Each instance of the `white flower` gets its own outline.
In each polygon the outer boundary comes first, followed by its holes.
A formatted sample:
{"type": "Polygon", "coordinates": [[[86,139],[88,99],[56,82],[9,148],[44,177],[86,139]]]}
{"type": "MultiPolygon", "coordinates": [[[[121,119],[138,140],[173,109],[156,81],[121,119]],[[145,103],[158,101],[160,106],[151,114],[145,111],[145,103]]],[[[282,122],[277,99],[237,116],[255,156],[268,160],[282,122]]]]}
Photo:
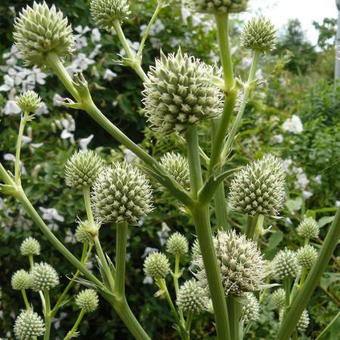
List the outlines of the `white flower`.
{"type": "Polygon", "coordinates": [[[43,102],[41,102],[39,107],[35,112],[36,115],[48,114],[49,112],[47,105],[43,102]]]}
{"type": "MultiPolygon", "coordinates": [[[[133,51],[136,52],[138,51],[140,44],[140,43],[136,41],[137,42],[132,42],[131,40],[127,39],[126,39],[128,44],[133,51]]],[[[122,48],[120,51],[120,55],[123,56],[127,55],[126,54],[125,50],[122,48]]]]}
{"type": "Polygon", "coordinates": [[[71,116],[69,119],[63,119],[61,122],[62,125],[64,129],[62,130],[61,134],[61,138],[64,139],[70,139],[71,143],[74,143],[74,136],[73,132],[75,131],[75,122],[71,116]]]}
{"type": "Polygon", "coordinates": [[[59,93],[56,93],[53,98],[53,105],[57,107],[59,107],[63,106],[63,102],[66,100],[58,94],[59,93]]]}
{"type": "Polygon", "coordinates": [[[86,138],[79,139],[78,143],[82,151],[86,151],[87,149],[88,144],[91,142],[94,136],[92,133],[91,135],[86,138]]]}
{"type": "Polygon", "coordinates": [[[31,143],[32,139],[31,137],[23,135],[22,138],[22,145],[28,144],[31,143]]]}
{"type": "Polygon", "coordinates": [[[4,114],[9,115],[17,114],[21,112],[21,110],[18,105],[17,105],[15,100],[8,100],[3,110],[4,114]]]}
{"type": "MultiPolygon", "coordinates": [[[[157,19],[150,29],[149,34],[150,38],[151,37],[158,34],[163,31],[165,27],[163,23],[162,23],[160,19],[157,19]]],[[[140,30],[140,35],[143,36],[146,31],[147,27],[147,25],[141,25],[140,30]]]]}
{"type": "Polygon", "coordinates": [[[181,12],[181,13],[184,24],[187,24],[187,19],[191,16],[191,12],[190,12],[189,8],[185,7],[182,1],[181,12]]]}
{"type": "Polygon", "coordinates": [[[153,279],[149,276],[145,276],[144,281],[143,279],[143,284],[152,284],[153,283],[153,279]]]}
{"type": "Polygon", "coordinates": [[[282,165],[282,169],[283,167],[284,172],[288,172],[289,167],[293,164],[293,163],[292,159],[288,158],[288,159],[283,160],[282,165]]]}
{"type": "Polygon", "coordinates": [[[312,195],[313,197],[313,193],[309,191],[303,191],[302,194],[304,198],[305,199],[309,199],[312,195]]]}
{"type": "Polygon", "coordinates": [[[322,175],[318,175],[314,177],[314,180],[319,184],[321,184],[322,180],[322,175]]]}
{"type": "Polygon", "coordinates": [[[296,168],[294,169],[297,174],[297,180],[295,184],[296,188],[304,190],[307,186],[309,183],[309,181],[307,177],[302,168],[296,168]]]}
{"type": "Polygon", "coordinates": [[[145,258],[150,254],[154,252],[157,252],[158,250],[157,248],[147,247],[146,247],[142,256],[140,257],[145,258]]]}
{"type": "Polygon", "coordinates": [[[105,80],[112,81],[114,77],[115,78],[117,75],[117,74],[109,69],[106,69],[105,74],[104,72],[103,79],[105,80]]]}
{"type": "Polygon", "coordinates": [[[282,135],[280,134],[276,135],[275,134],[272,138],[273,143],[279,143],[279,144],[283,142],[283,140],[284,140],[282,135]]]}
{"type": "Polygon", "coordinates": [[[14,83],[14,79],[8,75],[6,74],[4,77],[4,81],[3,85],[0,86],[0,91],[5,92],[9,91],[14,88],[15,84],[14,83]]]}
{"type": "Polygon", "coordinates": [[[75,236],[69,228],[66,232],[65,238],[64,239],[65,243],[69,243],[74,244],[78,241],[77,240],[75,236]]]}
{"type": "Polygon", "coordinates": [[[92,59],[96,57],[99,53],[102,46],[101,44],[97,44],[94,49],[89,55],[89,58],[92,59]]]}
{"type": "Polygon", "coordinates": [[[80,25],[76,27],[75,26],[75,30],[78,34],[75,35],[75,48],[78,50],[83,49],[81,48],[86,47],[88,46],[88,42],[86,36],[85,38],[85,34],[89,32],[90,30],[91,29],[87,26],[83,27],[80,25]]]}
{"type": "Polygon", "coordinates": [[[340,207],[340,201],[336,201],[335,204],[335,205],[337,208],[340,207]]]}
{"type": "Polygon", "coordinates": [[[298,115],[294,115],[290,118],[289,118],[283,123],[282,128],[284,131],[289,132],[296,134],[298,134],[302,132],[303,130],[303,126],[301,120],[298,115]]]}
{"type": "Polygon", "coordinates": [[[129,163],[133,162],[134,160],[138,160],[138,159],[135,153],[134,153],[129,149],[125,148],[123,152],[124,152],[125,158],[125,160],[129,163]]]}
{"type": "Polygon", "coordinates": [[[71,65],[68,66],[67,69],[71,74],[74,73],[80,73],[86,70],[87,70],[90,65],[94,64],[95,61],[94,60],[89,58],[83,53],[79,53],[76,58],[72,61],[71,65]]]}
{"type": "Polygon", "coordinates": [[[47,221],[53,221],[64,222],[64,217],[60,215],[56,209],[54,208],[49,208],[39,207],[39,208],[42,213],[42,218],[47,221]]]}
{"type": "Polygon", "coordinates": [[[100,32],[98,28],[94,28],[92,31],[91,36],[91,41],[94,43],[99,42],[101,40],[101,36],[100,32]]]}
{"type": "Polygon", "coordinates": [[[252,58],[248,57],[244,57],[241,62],[242,64],[242,68],[245,69],[246,69],[250,67],[252,63],[252,58]]]}
{"type": "MultiPolygon", "coordinates": [[[[5,160],[13,162],[15,164],[16,159],[15,155],[8,153],[7,153],[3,155],[4,160],[5,160]]],[[[19,164],[20,171],[22,175],[26,175],[27,173],[25,167],[24,167],[22,162],[20,159],[19,164]]]]}
{"type": "Polygon", "coordinates": [[[170,229],[165,222],[162,222],[162,227],[161,231],[158,231],[157,234],[160,240],[161,245],[164,245],[166,243],[169,233],[170,229]]]}

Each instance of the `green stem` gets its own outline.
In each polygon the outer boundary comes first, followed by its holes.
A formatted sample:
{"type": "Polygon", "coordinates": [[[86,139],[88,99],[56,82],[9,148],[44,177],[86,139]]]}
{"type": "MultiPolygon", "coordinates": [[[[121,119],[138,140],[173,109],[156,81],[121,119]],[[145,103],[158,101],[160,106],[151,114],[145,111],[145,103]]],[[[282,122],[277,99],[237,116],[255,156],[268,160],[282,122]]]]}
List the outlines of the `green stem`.
{"type": "Polygon", "coordinates": [[[322,246],[317,260],[309,273],[305,282],[300,292],[292,302],[290,309],[284,318],[281,324],[277,338],[277,340],[284,340],[289,338],[296,326],[302,313],[311,297],[323,273],[326,268],[333,253],[340,237],[340,208],[339,208],[331,225],[322,246]]]}
{"type": "Polygon", "coordinates": [[[9,174],[5,169],[1,163],[0,164],[0,179],[2,179],[2,180],[6,185],[13,186],[14,182],[10,175],[9,174]]]}
{"type": "Polygon", "coordinates": [[[21,117],[20,124],[17,141],[16,150],[15,169],[15,182],[16,184],[20,184],[20,156],[21,152],[22,140],[23,135],[25,126],[29,116],[28,112],[24,112],[23,116],[21,117]]]}
{"type": "Polygon", "coordinates": [[[186,319],[185,327],[187,334],[187,339],[190,340],[191,325],[191,323],[192,325],[193,315],[190,311],[187,316],[187,321],[186,319]]]}
{"type": "Polygon", "coordinates": [[[125,221],[116,225],[116,267],[115,282],[116,284],[115,291],[118,296],[125,296],[125,281],[126,259],[127,236],[128,230],[128,225],[125,221]]]}
{"type": "Polygon", "coordinates": [[[24,289],[21,290],[21,291],[25,305],[26,309],[29,310],[31,308],[27,298],[26,290],[24,289]]]}
{"type": "Polygon", "coordinates": [[[45,329],[44,340],[49,340],[50,338],[50,334],[51,324],[52,318],[50,312],[51,311],[50,306],[50,297],[49,292],[46,288],[44,291],[45,305],[45,329]]]}
{"type": "Polygon", "coordinates": [[[288,277],[283,280],[283,285],[285,292],[285,306],[286,310],[288,309],[290,304],[291,288],[291,279],[292,278],[288,277]]]}
{"type": "MultiPolygon", "coordinates": [[[[173,280],[175,289],[176,299],[178,296],[179,287],[179,283],[178,281],[181,275],[180,271],[179,270],[180,260],[180,256],[181,255],[177,254],[175,256],[175,266],[173,276],[173,280]]],[[[182,310],[179,310],[179,314],[181,322],[184,324],[184,319],[182,310]]]]}
{"type": "Polygon", "coordinates": [[[90,194],[90,187],[83,187],[83,195],[85,206],[86,211],[88,220],[92,227],[95,225],[92,211],[91,207],[90,194]]]}
{"type": "Polygon", "coordinates": [[[340,310],[337,314],[327,326],[327,327],[323,329],[323,331],[319,334],[315,340],[318,340],[322,338],[328,331],[337,320],[340,316],[340,310]]]}
{"type": "Polygon", "coordinates": [[[231,227],[228,225],[227,216],[228,216],[227,211],[227,207],[225,193],[224,183],[223,182],[218,185],[218,186],[216,190],[214,198],[215,200],[215,206],[216,224],[218,228],[222,227],[225,230],[227,230],[231,227]]]}
{"type": "Polygon", "coordinates": [[[228,309],[229,313],[230,331],[231,335],[231,339],[236,340],[240,340],[240,324],[241,306],[236,297],[232,296],[228,296],[227,299],[228,309]]]}
{"type": "Polygon", "coordinates": [[[254,216],[248,215],[247,218],[247,224],[246,235],[249,239],[253,239],[256,231],[257,222],[258,220],[258,216],[254,216]]]}
{"type": "Polygon", "coordinates": [[[80,323],[82,320],[85,314],[84,309],[81,309],[81,310],[75,323],[72,328],[67,334],[64,339],[64,340],[68,340],[72,338],[76,332],[80,323]]]}
{"type": "Polygon", "coordinates": [[[300,281],[298,290],[300,291],[302,289],[305,279],[307,275],[307,270],[304,266],[302,269],[300,281]]]}

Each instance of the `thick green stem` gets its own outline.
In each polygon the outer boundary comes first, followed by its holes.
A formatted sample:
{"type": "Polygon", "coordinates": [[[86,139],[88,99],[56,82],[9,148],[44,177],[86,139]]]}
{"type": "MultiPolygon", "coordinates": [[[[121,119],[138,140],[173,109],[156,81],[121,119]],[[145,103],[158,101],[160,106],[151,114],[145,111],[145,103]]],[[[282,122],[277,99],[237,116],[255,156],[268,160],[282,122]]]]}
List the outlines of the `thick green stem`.
{"type": "Polygon", "coordinates": [[[248,215],[247,218],[247,222],[246,235],[249,239],[253,239],[256,231],[257,222],[258,220],[258,216],[252,216],[248,215]]]}
{"type": "Polygon", "coordinates": [[[17,141],[16,150],[15,169],[15,183],[18,184],[20,183],[20,156],[21,152],[22,140],[23,135],[25,126],[29,116],[29,114],[28,112],[24,112],[23,116],[21,117],[20,124],[17,141]]]}
{"type": "Polygon", "coordinates": [[[277,340],[285,340],[289,338],[296,326],[302,313],[311,297],[323,273],[326,268],[338,242],[340,237],[340,208],[339,208],[331,225],[321,248],[318,259],[310,271],[304,284],[301,290],[292,302],[289,311],[285,316],[281,324],[277,338],[277,340]]]}
{"type": "Polygon", "coordinates": [[[93,213],[92,213],[90,197],[90,187],[84,187],[83,190],[83,194],[85,206],[86,211],[88,220],[92,227],[93,227],[95,223],[94,222],[93,213]]]}
{"type": "Polygon", "coordinates": [[[241,309],[241,305],[238,301],[236,297],[232,296],[228,296],[227,300],[229,315],[231,339],[236,340],[240,340],[240,323],[241,309]]]}
{"type": "Polygon", "coordinates": [[[49,340],[50,338],[50,333],[52,318],[50,312],[51,311],[50,306],[50,297],[49,292],[46,288],[44,291],[45,305],[45,310],[44,308],[45,314],[45,329],[44,340],[49,340]]]}
{"type": "Polygon", "coordinates": [[[78,328],[78,327],[82,320],[85,314],[84,310],[82,308],[75,323],[72,328],[67,334],[64,339],[64,340],[68,340],[72,338],[75,334],[78,328]]]}
{"type": "Polygon", "coordinates": [[[115,293],[119,296],[125,296],[125,280],[126,258],[127,237],[128,229],[128,225],[125,221],[116,225],[116,260],[115,289],[115,293]]]}
{"type": "Polygon", "coordinates": [[[30,309],[30,305],[27,298],[26,290],[24,289],[21,290],[21,291],[25,305],[26,309],[28,310],[30,309]]]}
{"type": "Polygon", "coordinates": [[[288,277],[283,280],[283,285],[285,292],[285,309],[287,310],[289,307],[290,303],[291,291],[291,287],[292,281],[291,277],[288,277]]]}

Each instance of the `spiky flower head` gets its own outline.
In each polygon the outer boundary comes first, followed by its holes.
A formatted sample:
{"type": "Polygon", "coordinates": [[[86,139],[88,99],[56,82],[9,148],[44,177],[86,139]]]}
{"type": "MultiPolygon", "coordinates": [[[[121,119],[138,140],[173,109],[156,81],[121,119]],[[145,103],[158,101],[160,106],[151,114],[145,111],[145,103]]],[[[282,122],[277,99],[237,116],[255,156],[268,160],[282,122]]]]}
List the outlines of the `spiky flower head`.
{"type": "Polygon", "coordinates": [[[80,151],[73,154],[70,159],[66,162],[65,169],[65,180],[67,185],[73,188],[78,188],[91,187],[101,171],[103,170],[104,162],[98,154],[91,150],[84,151],[80,151]]]}
{"type": "Polygon", "coordinates": [[[49,290],[53,288],[59,284],[59,279],[58,274],[54,268],[50,265],[46,263],[42,262],[38,264],[35,264],[33,268],[31,273],[32,277],[32,289],[35,291],[42,291],[46,289],[49,290]]]}
{"type": "Polygon", "coordinates": [[[222,13],[237,13],[245,11],[247,7],[248,0],[191,0],[191,2],[196,10],[200,12],[215,13],[213,14],[222,13]]]}
{"type": "Polygon", "coordinates": [[[54,54],[61,58],[66,57],[71,55],[73,51],[74,39],[71,26],[66,18],[61,11],[57,10],[53,4],[50,8],[45,2],[39,4],[34,2],[32,7],[26,6],[15,20],[14,31],[14,38],[16,46],[19,50],[20,56],[28,65],[35,65],[40,66],[44,65],[48,54],[54,54]]]}
{"type": "Polygon", "coordinates": [[[297,231],[298,235],[308,240],[311,239],[317,239],[319,235],[319,226],[317,222],[311,217],[307,217],[309,218],[305,218],[299,225],[297,229],[297,231]]]}
{"type": "Polygon", "coordinates": [[[307,269],[311,269],[314,264],[316,260],[318,255],[316,249],[312,246],[307,244],[307,245],[304,246],[298,249],[297,254],[297,259],[300,266],[303,267],[307,269]]]}
{"type": "Polygon", "coordinates": [[[101,28],[106,30],[110,32],[114,27],[116,21],[121,22],[125,21],[129,17],[130,13],[129,5],[127,0],[92,0],[90,6],[91,14],[96,24],[101,28]]]}
{"type": "Polygon", "coordinates": [[[167,274],[168,274],[170,270],[170,266],[169,261],[165,254],[157,252],[155,252],[148,255],[144,262],[144,270],[145,274],[151,277],[156,279],[161,278],[165,278],[167,274]]]}
{"type": "Polygon", "coordinates": [[[40,245],[38,241],[34,238],[32,237],[28,237],[22,242],[20,247],[20,251],[23,256],[36,255],[40,255],[40,245]]]}
{"type": "Polygon", "coordinates": [[[196,280],[192,279],[185,282],[179,289],[176,303],[180,310],[181,310],[185,313],[187,312],[195,314],[199,314],[201,312],[206,309],[208,298],[206,293],[204,289],[200,286],[196,280]]]}
{"type": "Polygon", "coordinates": [[[12,275],[11,281],[11,285],[14,290],[17,290],[28,289],[31,287],[32,283],[32,276],[26,271],[22,269],[17,271],[12,275]]]}
{"type": "Polygon", "coordinates": [[[285,304],[285,299],[286,294],[284,289],[280,288],[274,291],[271,296],[271,303],[274,308],[278,310],[284,308],[285,304]]]}
{"type": "Polygon", "coordinates": [[[298,332],[303,333],[305,332],[309,324],[309,315],[307,310],[304,310],[302,313],[300,318],[297,324],[297,328],[298,332]]]}
{"type": "Polygon", "coordinates": [[[43,335],[45,331],[45,326],[43,321],[41,317],[37,313],[30,310],[23,310],[16,319],[14,327],[14,331],[16,339],[21,340],[26,340],[35,338],[43,335]]]}
{"type": "Polygon", "coordinates": [[[194,241],[192,246],[191,249],[192,259],[194,263],[199,257],[200,255],[201,257],[201,252],[198,239],[196,238],[194,241]]]}
{"type": "Polygon", "coordinates": [[[83,309],[85,313],[89,313],[95,311],[98,307],[99,302],[98,295],[95,290],[91,289],[85,289],[78,293],[75,300],[76,304],[78,308],[83,309]]]}
{"type": "Polygon", "coordinates": [[[78,225],[76,229],[75,235],[76,239],[79,243],[84,243],[88,242],[91,243],[93,242],[93,238],[92,237],[88,231],[90,227],[90,225],[88,221],[79,221],[78,225]]]}
{"type": "Polygon", "coordinates": [[[283,170],[281,160],[272,155],[266,155],[260,160],[254,161],[248,165],[236,174],[231,184],[229,196],[230,205],[232,210],[241,212],[245,214],[253,216],[261,214],[267,216],[277,216],[283,205],[285,196],[285,174],[283,170]]]}
{"type": "Polygon", "coordinates": [[[222,98],[220,90],[208,80],[214,72],[213,68],[184,53],[179,49],[177,53],[173,53],[166,56],[162,53],[160,59],[156,60],[155,66],[150,68],[147,79],[144,84],[145,89],[143,92],[144,111],[153,129],[164,134],[168,134],[175,131],[179,132],[183,132],[188,126],[193,125],[204,119],[216,118],[220,115],[222,108],[222,98]]]}
{"type": "Polygon", "coordinates": [[[178,232],[177,232],[173,234],[172,234],[167,241],[166,246],[167,252],[175,256],[178,255],[185,255],[188,251],[188,243],[187,239],[183,235],[178,232]]]}
{"type": "Polygon", "coordinates": [[[259,303],[257,299],[254,295],[253,293],[245,293],[243,303],[241,314],[241,320],[245,323],[254,322],[258,320],[260,307],[259,303]]]}
{"type": "MultiPolygon", "coordinates": [[[[267,274],[265,262],[255,242],[246,238],[244,235],[239,235],[234,231],[219,231],[214,238],[214,242],[217,258],[221,273],[224,290],[226,295],[242,295],[246,292],[250,292],[259,290],[267,274]]],[[[208,286],[203,260],[201,254],[192,262],[196,268],[196,276],[198,280],[204,287],[208,286]]]]}
{"type": "Polygon", "coordinates": [[[290,277],[294,278],[298,275],[300,271],[300,267],[297,260],[297,256],[296,252],[293,251],[286,248],[287,249],[281,250],[279,251],[274,258],[272,262],[272,270],[275,277],[280,281],[290,277]]]}
{"type": "Polygon", "coordinates": [[[188,160],[184,157],[178,153],[168,152],[161,159],[161,164],[173,177],[183,188],[189,191],[190,189],[190,180],[189,167],[188,160]]]}
{"type": "Polygon", "coordinates": [[[241,36],[241,43],[244,48],[250,49],[254,51],[265,52],[269,51],[273,49],[275,45],[275,36],[276,32],[275,28],[270,20],[262,16],[251,19],[244,27],[241,36]]]}
{"type": "Polygon", "coordinates": [[[145,176],[141,173],[139,169],[124,161],[125,162],[114,162],[111,167],[107,167],[98,177],[94,184],[92,197],[93,201],[94,212],[98,219],[104,223],[113,222],[119,223],[122,222],[127,222],[131,224],[136,224],[140,219],[148,214],[152,209],[152,194],[149,182],[145,176]]]}
{"type": "Polygon", "coordinates": [[[17,99],[17,104],[23,112],[31,113],[35,111],[40,107],[41,101],[41,100],[37,93],[33,91],[29,90],[21,94],[17,99]]]}

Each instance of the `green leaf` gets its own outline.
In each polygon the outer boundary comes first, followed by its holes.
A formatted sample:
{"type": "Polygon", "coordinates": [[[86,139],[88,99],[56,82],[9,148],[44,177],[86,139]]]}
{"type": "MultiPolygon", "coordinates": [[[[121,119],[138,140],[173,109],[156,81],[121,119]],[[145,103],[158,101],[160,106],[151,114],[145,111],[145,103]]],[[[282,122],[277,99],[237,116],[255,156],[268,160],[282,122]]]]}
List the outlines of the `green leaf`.
{"type": "Polygon", "coordinates": [[[340,274],[338,273],[326,272],[328,273],[324,273],[320,281],[320,285],[323,289],[327,290],[330,285],[338,281],[340,281],[340,274]]]}
{"type": "Polygon", "coordinates": [[[297,211],[299,211],[302,207],[303,203],[303,199],[300,197],[298,197],[294,199],[290,199],[286,201],[286,206],[291,213],[293,214],[297,211]]]}
{"type": "Polygon", "coordinates": [[[319,218],[318,224],[320,228],[321,228],[330,223],[333,222],[334,218],[334,216],[326,216],[322,217],[320,220],[319,218]]]}
{"type": "Polygon", "coordinates": [[[270,236],[267,247],[267,251],[269,251],[276,248],[283,239],[283,233],[281,231],[277,231],[270,236]]]}

